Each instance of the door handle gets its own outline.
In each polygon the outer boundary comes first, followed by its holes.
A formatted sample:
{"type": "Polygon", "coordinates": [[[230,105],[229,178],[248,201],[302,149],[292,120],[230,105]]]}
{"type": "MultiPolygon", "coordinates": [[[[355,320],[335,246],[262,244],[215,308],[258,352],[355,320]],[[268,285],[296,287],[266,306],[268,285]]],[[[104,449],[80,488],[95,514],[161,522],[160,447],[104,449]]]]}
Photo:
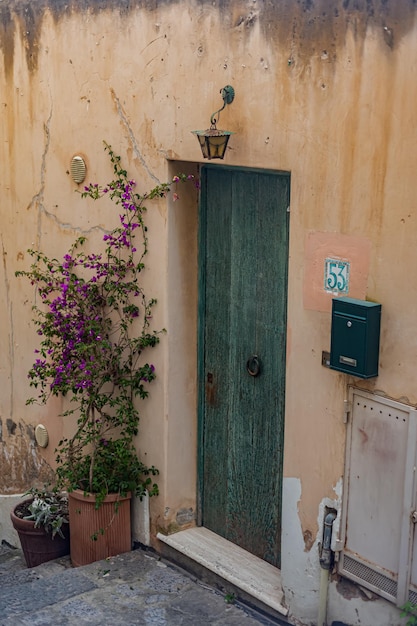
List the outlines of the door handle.
{"type": "Polygon", "coordinates": [[[247,360],[246,367],[247,371],[250,376],[255,377],[259,375],[261,370],[261,366],[259,358],[257,355],[253,355],[247,360]]]}

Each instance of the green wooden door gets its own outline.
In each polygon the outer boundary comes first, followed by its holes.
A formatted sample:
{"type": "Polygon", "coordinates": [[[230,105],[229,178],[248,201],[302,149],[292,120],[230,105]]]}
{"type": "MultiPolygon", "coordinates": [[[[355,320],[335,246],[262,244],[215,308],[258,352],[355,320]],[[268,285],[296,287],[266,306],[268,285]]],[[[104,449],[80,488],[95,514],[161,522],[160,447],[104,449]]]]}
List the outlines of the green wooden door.
{"type": "Polygon", "coordinates": [[[199,469],[200,520],[202,525],[276,566],[280,566],[281,505],[284,411],[287,290],[289,175],[221,167],[205,166],[202,172],[200,231],[200,299],[199,310],[200,450],[199,469]]]}

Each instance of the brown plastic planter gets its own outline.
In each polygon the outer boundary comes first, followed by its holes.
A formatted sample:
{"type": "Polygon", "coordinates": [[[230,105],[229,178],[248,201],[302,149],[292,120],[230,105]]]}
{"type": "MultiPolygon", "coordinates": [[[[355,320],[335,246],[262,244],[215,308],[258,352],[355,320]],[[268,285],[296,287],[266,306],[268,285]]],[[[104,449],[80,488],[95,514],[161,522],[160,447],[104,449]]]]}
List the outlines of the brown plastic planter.
{"type": "Polygon", "coordinates": [[[34,567],[48,561],[56,559],[66,555],[70,553],[70,539],[68,526],[63,527],[64,539],[57,534],[54,538],[41,527],[36,529],[33,521],[22,519],[16,516],[13,509],[10,515],[13,526],[18,534],[26,563],[29,568],[34,567]]]}
{"type": "Polygon", "coordinates": [[[124,497],[114,494],[109,494],[97,510],[95,506],[95,496],[77,490],[69,493],[69,509],[71,548],[71,560],[74,567],[84,565],[132,550],[131,527],[131,493],[124,497]]]}

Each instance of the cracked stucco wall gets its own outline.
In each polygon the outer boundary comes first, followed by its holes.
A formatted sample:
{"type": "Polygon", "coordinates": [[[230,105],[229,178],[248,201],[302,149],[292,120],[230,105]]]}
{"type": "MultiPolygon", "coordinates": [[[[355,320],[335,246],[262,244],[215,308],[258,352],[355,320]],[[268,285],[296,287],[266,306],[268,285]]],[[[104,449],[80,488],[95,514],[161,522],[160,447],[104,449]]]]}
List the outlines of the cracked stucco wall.
{"type": "MultiPolygon", "coordinates": [[[[63,409],[58,401],[43,408],[24,404],[30,392],[26,375],[33,359],[34,329],[30,322],[33,289],[14,277],[15,270],[28,267],[27,248],[36,245],[58,256],[67,250],[75,235],[85,234],[97,241],[117,217],[106,204],[82,201],[68,172],[73,154],[85,156],[89,181],[105,182],[111,172],[101,144],[105,139],[120,153],[142,192],[180,170],[195,172],[201,157],[191,130],[208,126],[210,114],[220,107],[219,89],[231,83],[236,91],[235,102],[222,113],[220,126],[234,130],[226,164],[291,171],[291,197],[285,452],[284,531],[297,558],[286,558],[282,574],[291,588],[301,562],[303,576],[316,576],[320,505],[343,475],[345,432],[342,416],[347,377],[321,367],[321,350],[329,350],[330,318],[327,308],[313,305],[303,297],[310,274],[305,239],[338,234],[354,244],[360,239],[367,251],[359,296],[383,302],[380,376],[360,385],[417,404],[414,378],[416,290],[413,247],[417,233],[415,154],[417,127],[415,115],[417,40],[416,5],[413,0],[220,0],[130,1],[90,0],[14,0],[0,3],[0,147],[1,179],[0,351],[1,493],[17,493],[53,466],[53,447],[72,426],[57,417],[63,409]],[[33,444],[33,428],[39,421],[47,426],[52,444],[43,452],[33,444]]],[[[149,212],[150,253],[146,280],[158,302],[154,325],[169,330],[155,354],[158,376],[143,414],[138,446],[145,459],[161,468],[161,496],[151,503],[151,530],[192,523],[196,508],[196,400],[197,214],[195,194],[186,191],[175,205],[157,202],[149,212]]],[[[316,599],[295,597],[294,605],[313,622],[316,599]]],[[[348,623],[372,624],[364,609],[348,623]]]]}

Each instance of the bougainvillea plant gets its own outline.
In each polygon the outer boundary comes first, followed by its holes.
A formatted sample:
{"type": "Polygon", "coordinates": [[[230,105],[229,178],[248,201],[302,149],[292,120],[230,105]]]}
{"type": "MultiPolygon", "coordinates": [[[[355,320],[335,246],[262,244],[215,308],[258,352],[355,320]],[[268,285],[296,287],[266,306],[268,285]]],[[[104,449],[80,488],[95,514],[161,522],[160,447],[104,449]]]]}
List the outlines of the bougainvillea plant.
{"type": "Polygon", "coordinates": [[[193,179],[192,175],[180,175],[142,195],[137,192],[135,182],[129,179],[118,155],[105,143],[113,168],[114,179],[104,187],[92,183],[85,187],[81,196],[97,200],[105,196],[110,198],[119,209],[119,225],[103,236],[103,251],[91,252],[90,243],[85,237],[78,237],[61,261],[32,249],[28,251],[33,260],[30,270],[15,273],[29,279],[39,293],[40,303],[33,306],[34,320],[40,340],[35,362],[29,372],[30,385],[38,390],[37,397],[28,399],[27,403],[46,402],[51,395],[66,397],[71,403],[64,415],[77,414],[77,426],[72,437],[61,440],[56,451],[58,485],[68,490],[80,489],[96,495],[96,506],[100,505],[107,493],[124,494],[130,490],[138,496],[158,494],[158,486],[152,479],[158,472],[155,467],[147,467],[139,459],[133,442],[138,432],[139,416],[136,398],[145,399],[148,395],[148,385],[155,379],[155,367],[146,357],[149,350],[158,344],[161,332],[150,329],[152,309],[157,301],[146,296],[140,281],[148,248],[147,228],[144,222],[145,202],[168,194],[173,184],[193,179]]]}

